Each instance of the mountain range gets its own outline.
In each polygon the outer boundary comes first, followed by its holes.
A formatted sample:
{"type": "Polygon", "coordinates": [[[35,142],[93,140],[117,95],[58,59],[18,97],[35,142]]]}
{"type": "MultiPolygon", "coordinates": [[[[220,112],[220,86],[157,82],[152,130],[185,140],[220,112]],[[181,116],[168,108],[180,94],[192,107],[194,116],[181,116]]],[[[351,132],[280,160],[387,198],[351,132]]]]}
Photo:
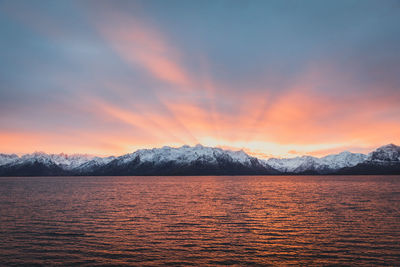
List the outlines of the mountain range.
{"type": "Polygon", "coordinates": [[[346,151],[338,154],[334,154],[319,158],[310,156],[304,156],[292,158],[272,158],[265,160],[250,156],[243,151],[233,151],[199,145],[193,147],[187,146],[176,148],[166,146],[161,148],[143,149],[117,157],[98,157],[87,155],[48,154],[39,152],[18,156],[14,154],[0,154],[0,176],[45,176],[90,175],[97,176],[102,175],[106,176],[117,175],[262,175],[323,174],[400,174],[400,147],[393,144],[389,144],[378,148],[368,154],[353,153],[346,151]]]}

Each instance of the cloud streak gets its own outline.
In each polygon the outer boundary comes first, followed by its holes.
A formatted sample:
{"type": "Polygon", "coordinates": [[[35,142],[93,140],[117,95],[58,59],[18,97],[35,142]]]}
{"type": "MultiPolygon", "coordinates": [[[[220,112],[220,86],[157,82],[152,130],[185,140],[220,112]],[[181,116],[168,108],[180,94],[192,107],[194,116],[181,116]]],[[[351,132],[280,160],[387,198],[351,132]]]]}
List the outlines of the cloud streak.
{"type": "Polygon", "coordinates": [[[2,3],[0,22],[0,152],[25,153],[40,150],[51,152],[110,154],[118,155],[143,147],[192,145],[199,144],[244,150],[250,154],[263,157],[305,154],[322,156],[327,153],[348,149],[362,152],[387,143],[400,143],[400,81],[396,71],[400,66],[397,48],[400,44],[399,11],[387,3],[378,5],[373,0],[350,6],[343,0],[325,7],[311,0],[306,7],[293,12],[288,3],[268,2],[255,2],[244,10],[235,7],[236,3],[221,2],[221,7],[205,1],[194,6],[177,1],[169,5],[157,1],[135,2],[85,2],[71,1],[60,4],[45,2],[34,5],[28,1],[2,3]],[[63,16],[61,10],[69,10],[71,16],[63,16]],[[337,25],[353,25],[345,29],[337,25]],[[327,14],[322,21],[318,14],[327,14]]]}

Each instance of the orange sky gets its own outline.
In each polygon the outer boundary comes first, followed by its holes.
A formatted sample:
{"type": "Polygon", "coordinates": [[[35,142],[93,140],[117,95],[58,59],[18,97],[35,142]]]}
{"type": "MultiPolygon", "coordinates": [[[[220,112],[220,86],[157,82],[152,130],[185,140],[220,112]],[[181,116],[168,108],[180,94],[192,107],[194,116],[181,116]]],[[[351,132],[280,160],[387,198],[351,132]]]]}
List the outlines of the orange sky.
{"type": "Polygon", "coordinates": [[[0,69],[4,81],[0,80],[0,152],[21,154],[42,151],[50,153],[83,153],[101,155],[119,155],[143,148],[200,144],[237,150],[242,149],[256,157],[292,157],[304,154],[322,156],[347,150],[366,153],[379,146],[390,143],[400,144],[400,81],[393,70],[400,66],[398,51],[393,49],[398,38],[390,39],[396,29],[388,22],[381,21],[375,25],[377,31],[369,30],[369,22],[363,14],[358,14],[362,27],[343,30],[325,20],[320,27],[311,23],[306,10],[294,15],[299,16],[299,21],[284,17],[276,17],[276,28],[261,22],[254,22],[236,9],[230,12],[225,19],[236,25],[236,29],[219,28],[219,17],[213,17],[212,8],[205,5],[203,14],[213,19],[206,23],[202,16],[177,17],[172,9],[165,14],[149,4],[120,6],[105,2],[95,6],[73,3],[62,7],[71,12],[73,18],[62,16],[59,9],[31,7],[27,10],[22,3],[2,3],[4,18],[0,23],[4,38],[5,63],[0,69]],[[289,26],[296,27],[300,23],[302,27],[293,32],[289,26]],[[329,39],[332,34],[339,37],[335,40],[329,39]]]}

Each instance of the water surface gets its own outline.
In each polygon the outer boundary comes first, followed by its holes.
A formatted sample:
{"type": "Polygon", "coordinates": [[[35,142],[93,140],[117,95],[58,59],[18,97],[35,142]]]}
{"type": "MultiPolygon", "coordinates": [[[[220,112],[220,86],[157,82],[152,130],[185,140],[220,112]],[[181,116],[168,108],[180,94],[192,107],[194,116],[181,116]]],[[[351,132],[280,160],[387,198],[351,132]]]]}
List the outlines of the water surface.
{"type": "Polygon", "coordinates": [[[107,265],[212,265],[329,265],[383,265],[400,266],[400,176],[215,176],[201,177],[27,177],[0,178],[0,265],[107,265]]]}

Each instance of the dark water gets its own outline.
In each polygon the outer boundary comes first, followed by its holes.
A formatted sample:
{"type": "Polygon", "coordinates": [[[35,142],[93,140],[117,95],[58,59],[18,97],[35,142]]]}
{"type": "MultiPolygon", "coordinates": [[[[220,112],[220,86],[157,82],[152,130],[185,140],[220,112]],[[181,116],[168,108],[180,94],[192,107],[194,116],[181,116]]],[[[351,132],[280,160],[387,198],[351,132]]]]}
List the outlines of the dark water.
{"type": "Polygon", "coordinates": [[[305,265],[383,265],[400,266],[400,176],[299,176],[285,177],[251,176],[223,177],[104,177],[0,178],[0,265],[125,265],[202,265],[305,265]]]}

